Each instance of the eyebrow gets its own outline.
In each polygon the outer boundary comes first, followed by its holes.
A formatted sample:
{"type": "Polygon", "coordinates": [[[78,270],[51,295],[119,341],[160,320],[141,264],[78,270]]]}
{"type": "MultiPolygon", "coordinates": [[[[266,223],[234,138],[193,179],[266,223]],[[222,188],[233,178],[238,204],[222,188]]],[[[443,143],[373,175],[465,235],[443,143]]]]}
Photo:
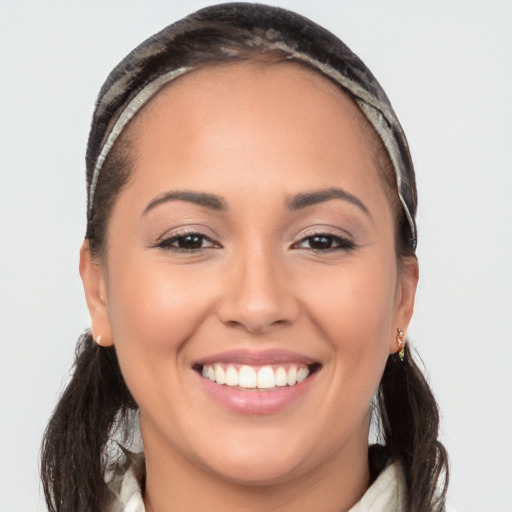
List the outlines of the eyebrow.
{"type": "MultiPolygon", "coordinates": [[[[334,199],[341,199],[355,205],[371,218],[370,212],[362,201],[352,194],[340,188],[333,187],[329,188],[302,193],[296,195],[286,203],[289,210],[299,210],[320,203],[334,199]]],[[[210,209],[216,211],[226,211],[228,208],[226,202],[220,196],[209,193],[189,191],[184,190],[182,191],[172,191],[166,192],[152,200],[144,210],[143,216],[159,205],[171,201],[184,201],[196,204],[210,209]]]]}
{"type": "Polygon", "coordinates": [[[161,204],[170,201],[184,201],[192,203],[217,211],[227,211],[227,206],[224,200],[220,197],[216,195],[208,193],[188,191],[169,191],[157,197],[148,204],[143,213],[143,216],[156,207],[161,204]]]}
{"type": "Polygon", "coordinates": [[[362,201],[352,194],[340,188],[333,187],[310,192],[297,194],[291,200],[287,202],[287,205],[290,210],[298,210],[323,202],[334,199],[341,199],[353,204],[363,211],[367,216],[371,218],[371,215],[368,209],[362,201]]]}

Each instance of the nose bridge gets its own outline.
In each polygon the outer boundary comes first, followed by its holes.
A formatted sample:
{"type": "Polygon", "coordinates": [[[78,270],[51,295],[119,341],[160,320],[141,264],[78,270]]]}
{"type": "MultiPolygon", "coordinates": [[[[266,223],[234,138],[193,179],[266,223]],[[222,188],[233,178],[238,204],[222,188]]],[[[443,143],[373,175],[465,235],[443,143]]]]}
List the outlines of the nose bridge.
{"type": "Polygon", "coordinates": [[[277,279],[276,271],[278,266],[277,258],[266,248],[260,246],[252,250],[245,250],[244,254],[240,254],[240,279],[239,298],[248,305],[252,305],[253,308],[262,307],[268,307],[278,301],[279,289],[280,284],[277,279]]]}
{"type": "Polygon", "coordinates": [[[286,279],[284,265],[281,258],[271,246],[259,244],[247,244],[244,248],[240,247],[234,250],[229,266],[229,278],[226,282],[225,294],[219,309],[219,315],[222,321],[231,325],[242,326],[250,332],[265,331],[273,325],[291,323],[296,319],[299,311],[298,304],[286,279]]]}

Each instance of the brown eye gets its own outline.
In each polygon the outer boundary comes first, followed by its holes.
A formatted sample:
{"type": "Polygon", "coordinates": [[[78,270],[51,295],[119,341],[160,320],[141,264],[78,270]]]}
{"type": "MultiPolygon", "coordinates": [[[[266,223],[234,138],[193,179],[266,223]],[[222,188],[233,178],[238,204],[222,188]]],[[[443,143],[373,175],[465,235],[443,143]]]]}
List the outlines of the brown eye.
{"type": "Polygon", "coordinates": [[[320,235],[318,236],[310,237],[309,241],[309,245],[312,249],[319,250],[323,250],[332,249],[334,242],[333,237],[324,236],[320,235]]]}
{"type": "Polygon", "coordinates": [[[204,237],[200,235],[196,234],[192,234],[180,237],[176,240],[176,244],[178,248],[191,250],[198,249],[202,247],[204,237]]]}
{"type": "Polygon", "coordinates": [[[205,235],[200,233],[185,233],[171,236],[160,241],[156,246],[157,247],[172,251],[181,252],[194,252],[211,248],[220,248],[219,244],[215,242],[205,235]]]}
{"type": "Polygon", "coordinates": [[[321,233],[306,237],[305,237],[294,246],[303,249],[309,249],[315,252],[343,251],[348,251],[355,248],[355,244],[351,241],[345,238],[325,233],[321,233]]]}

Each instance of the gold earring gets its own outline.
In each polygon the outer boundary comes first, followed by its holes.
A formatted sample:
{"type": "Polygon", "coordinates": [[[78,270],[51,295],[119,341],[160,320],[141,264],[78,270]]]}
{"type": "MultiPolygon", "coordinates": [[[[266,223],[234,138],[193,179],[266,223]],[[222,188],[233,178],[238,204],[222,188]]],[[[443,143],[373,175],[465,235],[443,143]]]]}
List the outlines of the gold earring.
{"type": "Polygon", "coordinates": [[[400,349],[399,354],[398,352],[399,357],[402,362],[404,361],[405,353],[405,335],[404,331],[400,328],[397,328],[397,336],[396,338],[398,346],[400,349]]]}
{"type": "Polygon", "coordinates": [[[95,340],[96,344],[101,346],[101,338],[102,338],[101,334],[99,335],[95,338],[95,340]]]}

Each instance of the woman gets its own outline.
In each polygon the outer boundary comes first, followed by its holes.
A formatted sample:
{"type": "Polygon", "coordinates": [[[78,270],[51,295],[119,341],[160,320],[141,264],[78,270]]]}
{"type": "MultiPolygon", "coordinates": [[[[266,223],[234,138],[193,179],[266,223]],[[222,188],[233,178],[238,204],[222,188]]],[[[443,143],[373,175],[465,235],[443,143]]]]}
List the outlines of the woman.
{"type": "Polygon", "coordinates": [[[414,172],[404,134],[383,90],[362,62],[338,38],[306,19],[282,9],[250,4],[226,4],[200,10],[143,42],[114,69],[99,94],[87,150],[88,224],[80,266],[92,327],[79,341],[74,375],[52,417],[44,440],[42,470],[46,499],[51,510],[265,510],[444,511],[448,460],[438,438],[438,407],[409,350],[405,335],[413,310],[417,277],[414,172]],[[367,447],[371,419],[383,444],[367,447]]]}

